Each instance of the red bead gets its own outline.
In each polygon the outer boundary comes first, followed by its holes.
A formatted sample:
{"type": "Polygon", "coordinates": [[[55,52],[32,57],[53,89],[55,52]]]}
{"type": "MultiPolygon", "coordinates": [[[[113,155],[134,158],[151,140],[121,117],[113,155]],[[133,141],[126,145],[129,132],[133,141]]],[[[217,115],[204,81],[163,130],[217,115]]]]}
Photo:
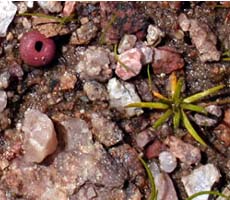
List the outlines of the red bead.
{"type": "Polygon", "coordinates": [[[21,39],[20,42],[19,50],[21,58],[25,63],[29,65],[34,67],[38,67],[43,66],[49,64],[53,59],[55,55],[56,49],[56,48],[55,44],[53,40],[45,37],[44,35],[37,31],[32,31],[24,34],[21,39]]]}

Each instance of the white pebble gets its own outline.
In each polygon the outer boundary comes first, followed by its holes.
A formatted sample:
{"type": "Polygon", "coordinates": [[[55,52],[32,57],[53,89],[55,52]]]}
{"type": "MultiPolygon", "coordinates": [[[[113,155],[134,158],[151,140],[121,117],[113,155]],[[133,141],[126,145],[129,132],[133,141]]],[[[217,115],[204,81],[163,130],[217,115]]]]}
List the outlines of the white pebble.
{"type": "Polygon", "coordinates": [[[177,165],[177,161],[175,156],[170,152],[166,151],[165,151],[163,152],[162,152],[159,154],[160,168],[164,171],[168,173],[170,173],[175,169],[177,165]]]}
{"type": "Polygon", "coordinates": [[[0,91],[0,113],[6,108],[7,102],[7,96],[5,91],[1,90],[0,91]]]}
{"type": "Polygon", "coordinates": [[[57,144],[57,140],[55,130],[53,124],[51,120],[47,115],[43,113],[38,110],[32,109],[26,111],[24,117],[24,121],[22,129],[24,133],[24,149],[25,153],[24,156],[26,161],[29,162],[35,162],[39,163],[44,160],[45,157],[51,154],[56,150],[57,144]]]}
{"type": "MultiPolygon", "coordinates": [[[[207,164],[205,165],[200,167],[192,171],[192,172],[190,175],[182,177],[181,179],[186,191],[188,195],[189,196],[190,196],[198,192],[205,191],[210,191],[212,187],[215,182],[219,181],[220,175],[221,177],[219,170],[212,164],[207,164]]],[[[195,198],[194,200],[207,200],[209,199],[209,195],[208,194],[206,195],[202,195],[195,198]]]]}
{"type": "Polygon", "coordinates": [[[147,35],[146,37],[148,45],[153,45],[155,46],[161,42],[161,40],[165,35],[165,33],[160,30],[157,26],[149,25],[147,31],[147,35]]]}

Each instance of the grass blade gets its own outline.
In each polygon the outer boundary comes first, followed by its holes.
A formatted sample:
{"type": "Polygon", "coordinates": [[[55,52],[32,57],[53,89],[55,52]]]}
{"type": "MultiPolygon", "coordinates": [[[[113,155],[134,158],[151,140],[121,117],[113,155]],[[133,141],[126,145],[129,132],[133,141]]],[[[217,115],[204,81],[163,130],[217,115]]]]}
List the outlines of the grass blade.
{"type": "Polygon", "coordinates": [[[157,121],[153,124],[153,128],[155,129],[162,125],[172,114],[173,113],[171,109],[168,109],[157,121]]]}
{"type": "Polygon", "coordinates": [[[151,192],[149,200],[157,200],[157,192],[155,184],[155,181],[151,171],[148,166],[146,162],[140,157],[139,158],[139,159],[144,167],[148,176],[149,181],[151,186],[151,192]]]}
{"type": "Polygon", "coordinates": [[[177,83],[176,86],[174,94],[172,97],[173,101],[175,102],[179,102],[180,98],[181,90],[184,82],[182,78],[180,78],[177,83]]]}
{"type": "Polygon", "coordinates": [[[154,96],[163,101],[163,102],[170,103],[172,102],[168,99],[168,98],[157,92],[153,91],[153,96],[154,96]]]}
{"type": "Polygon", "coordinates": [[[205,109],[204,107],[192,104],[190,104],[182,103],[181,106],[182,108],[188,110],[198,112],[203,114],[207,114],[208,113],[205,109]]]}
{"type": "Polygon", "coordinates": [[[152,94],[153,89],[152,88],[152,81],[150,71],[150,65],[149,63],[147,67],[147,71],[148,81],[149,90],[152,94]]]}
{"type": "Polygon", "coordinates": [[[206,144],[201,137],[200,137],[191,124],[188,118],[184,112],[185,111],[181,110],[182,116],[182,120],[184,125],[187,130],[192,136],[194,139],[204,146],[208,146],[206,144]]]}
{"type": "Polygon", "coordinates": [[[117,44],[115,44],[114,47],[114,57],[115,59],[127,72],[130,71],[135,75],[136,75],[136,72],[131,68],[124,64],[119,58],[117,52],[117,44]]]}
{"type": "Polygon", "coordinates": [[[169,79],[170,79],[171,93],[172,98],[173,97],[176,89],[177,83],[177,78],[175,74],[175,72],[174,72],[170,75],[169,79]]]}
{"type": "Polygon", "coordinates": [[[180,124],[181,114],[180,109],[179,111],[175,112],[173,116],[173,121],[174,129],[177,129],[178,128],[180,124]]]}
{"type": "Polygon", "coordinates": [[[190,200],[194,199],[199,196],[208,194],[211,195],[219,196],[227,199],[228,200],[230,199],[230,196],[227,196],[217,191],[200,191],[202,192],[198,192],[194,194],[187,198],[186,199],[186,200],[190,200]]]}
{"type": "Polygon", "coordinates": [[[183,102],[186,103],[191,103],[201,99],[202,98],[203,98],[209,95],[217,92],[225,87],[226,86],[222,84],[222,85],[217,86],[206,90],[202,92],[198,93],[184,99],[183,102]]]}
{"type": "Polygon", "coordinates": [[[167,109],[169,106],[166,104],[158,102],[138,102],[134,103],[131,103],[125,106],[128,107],[134,107],[143,108],[158,109],[167,109]]]}

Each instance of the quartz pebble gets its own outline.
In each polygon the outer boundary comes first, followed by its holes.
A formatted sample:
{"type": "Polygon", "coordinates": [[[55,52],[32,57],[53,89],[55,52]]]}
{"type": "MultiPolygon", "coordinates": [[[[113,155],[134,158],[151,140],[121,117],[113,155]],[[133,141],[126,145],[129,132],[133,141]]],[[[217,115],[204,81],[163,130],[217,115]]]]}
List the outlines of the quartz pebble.
{"type": "Polygon", "coordinates": [[[121,40],[118,47],[118,53],[122,53],[134,47],[137,40],[137,37],[134,35],[125,34],[121,40]]]}
{"type": "Polygon", "coordinates": [[[61,2],[57,1],[37,1],[37,2],[42,9],[47,10],[52,13],[57,13],[62,11],[62,7],[61,2]]]}
{"type": "Polygon", "coordinates": [[[7,96],[5,91],[0,90],[0,113],[6,108],[7,102],[7,96]]]}
{"type": "Polygon", "coordinates": [[[119,78],[120,78],[123,80],[127,80],[139,74],[142,68],[141,59],[141,53],[137,48],[133,48],[126,51],[118,56],[120,62],[117,62],[117,64],[115,72],[119,78]]]}
{"type": "Polygon", "coordinates": [[[22,129],[24,133],[24,148],[25,152],[24,156],[26,161],[29,162],[35,162],[39,163],[43,161],[45,157],[53,153],[56,149],[57,144],[57,140],[55,130],[53,124],[51,120],[47,115],[43,113],[38,110],[32,109],[30,109],[25,112],[24,119],[24,121],[22,129]]]}
{"type": "Polygon", "coordinates": [[[153,45],[155,46],[160,43],[162,38],[165,36],[164,32],[161,31],[158,27],[153,25],[149,25],[147,31],[147,35],[146,37],[148,45],[153,45]]]}
{"type": "Polygon", "coordinates": [[[125,82],[122,82],[115,78],[113,78],[109,80],[107,87],[109,95],[110,102],[110,106],[113,108],[115,108],[122,113],[127,117],[131,117],[137,115],[139,115],[143,113],[143,110],[139,108],[125,108],[125,106],[131,103],[138,102],[142,101],[140,99],[140,98],[136,92],[133,84],[125,82]]]}
{"type": "MultiPolygon", "coordinates": [[[[214,183],[219,181],[220,175],[221,177],[219,170],[212,164],[208,164],[201,166],[198,168],[194,170],[193,170],[191,174],[187,176],[183,176],[181,179],[182,183],[183,183],[188,196],[190,196],[198,192],[205,191],[210,191],[214,183]]],[[[208,194],[206,195],[202,195],[195,198],[197,200],[207,200],[209,199],[209,195],[208,194]]]]}
{"type": "Polygon", "coordinates": [[[10,1],[0,1],[0,37],[4,37],[6,36],[8,27],[12,21],[15,15],[17,10],[17,6],[10,1]]]}
{"type": "Polygon", "coordinates": [[[172,153],[167,151],[164,151],[159,154],[160,168],[167,173],[171,173],[176,167],[177,166],[177,162],[176,158],[172,153]]]}
{"type": "Polygon", "coordinates": [[[204,108],[208,111],[207,112],[217,117],[221,117],[222,113],[222,111],[220,107],[216,105],[211,105],[204,108]]]}
{"type": "Polygon", "coordinates": [[[192,145],[184,142],[180,139],[176,137],[172,136],[170,136],[165,140],[165,144],[169,146],[170,149],[169,149],[173,154],[173,155],[184,163],[185,163],[188,165],[194,164],[199,162],[201,158],[201,153],[199,148],[195,147],[192,145]]]}
{"type": "Polygon", "coordinates": [[[10,74],[7,70],[6,72],[1,73],[0,76],[0,89],[5,89],[9,86],[10,74]]]}

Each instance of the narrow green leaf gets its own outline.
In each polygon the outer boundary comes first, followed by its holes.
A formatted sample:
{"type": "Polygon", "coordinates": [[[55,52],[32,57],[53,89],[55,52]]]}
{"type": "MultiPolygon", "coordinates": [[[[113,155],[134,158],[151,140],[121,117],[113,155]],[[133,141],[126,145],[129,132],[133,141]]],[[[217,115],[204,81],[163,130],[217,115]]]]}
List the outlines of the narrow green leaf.
{"type": "Polygon", "coordinates": [[[211,195],[213,195],[222,197],[228,200],[230,199],[230,196],[227,196],[217,191],[200,191],[202,192],[198,192],[194,194],[187,198],[186,199],[186,200],[190,200],[194,199],[199,196],[204,195],[208,195],[206,194],[211,195]]]}
{"type": "Polygon", "coordinates": [[[167,109],[169,106],[166,104],[158,102],[138,102],[134,103],[131,103],[125,106],[128,107],[133,107],[144,108],[159,109],[167,109]]]}
{"type": "Polygon", "coordinates": [[[148,81],[149,90],[152,94],[153,89],[152,88],[152,81],[150,71],[150,65],[149,63],[147,67],[147,71],[148,81]]]}
{"type": "Polygon", "coordinates": [[[151,171],[146,162],[140,157],[139,158],[139,159],[144,167],[147,173],[148,177],[151,187],[151,192],[149,200],[157,200],[157,190],[155,185],[155,181],[151,171]]]}
{"type": "Polygon", "coordinates": [[[182,108],[188,110],[198,112],[203,114],[207,114],[207,112],[204,107],[192,104],[182,103],[181,106],[182,108]]]}
{"type": "Polygon", "coordinates": [[[182,78],[179,78],[179,79],[176,85],[175,91],[172,98],[175,103],[179,102],[180,98],[181,90],[184,82],[182,78]]]}
{"type": "Polygon", "coordinates": [[[153,128],[155,129],[162,125],[172,114],[174,112],[170,109],[168,109],[157,121],[153,124],[153,128]]]}
{"type": "Polygon", "coordinates": [[[191,103],[201,99],[202,98],[203,98],[209,95],[217,92],[225,87],[225,85],[221,85],[214,87],[206,90],[202,92],[198,93],[184,99],[183,102],[186,103],[191,103]]]}
{"type": "Polygon", "coordinates": [[[181,113],[180,110],[179,110],[175,112],[173,116],[173,121],[174,129],[177,129],[179,126],[181,117],[181,113]]]}
{"type": "Polygon", "coordinates": [[[208,146],[206,144],[201,137],[200,137],[191,124],[188,118],[184,112],[185,111],[181,110],[183,123],[185,127],[195,140],[197,141],[204,146],[208,146]]]}

